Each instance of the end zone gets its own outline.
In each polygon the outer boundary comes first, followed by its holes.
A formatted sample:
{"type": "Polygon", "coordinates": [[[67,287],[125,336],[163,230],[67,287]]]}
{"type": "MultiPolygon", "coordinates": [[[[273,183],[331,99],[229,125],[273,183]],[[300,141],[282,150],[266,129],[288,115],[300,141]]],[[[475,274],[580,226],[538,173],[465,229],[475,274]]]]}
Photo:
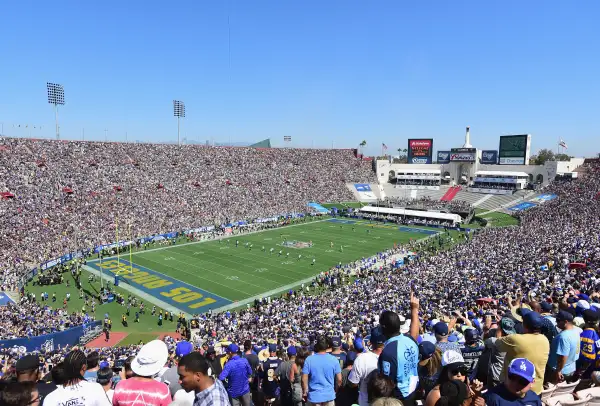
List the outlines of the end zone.
{"type": "Polygon", "coordinates": [[[230,304],[232,301],[201,289],[169,276],[135,264],[131,265],[129,261],[122,259],[110,259],[105,261],[96,260],[88,262],[87,266],[112,278],[118,274],[120,280],[145,293],[186,313],[193,314],[203,312],[230,304]]]}

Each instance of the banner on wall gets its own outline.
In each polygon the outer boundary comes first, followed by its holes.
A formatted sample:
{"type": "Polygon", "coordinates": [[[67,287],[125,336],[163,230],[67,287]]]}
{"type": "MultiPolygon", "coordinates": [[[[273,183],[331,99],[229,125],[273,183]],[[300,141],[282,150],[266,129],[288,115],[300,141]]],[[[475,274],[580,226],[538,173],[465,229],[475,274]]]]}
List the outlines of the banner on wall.
{"type": "Polygon", "coordinates": [[[29,352],[37,350],[52,351],[58,348],[62,348],[68,345],[74,345],[79,343],[79,339],[97,326],[101,325],[101,321],[94,321],[94,322],[79,326],[63,331],[45,335],[32,337],[28,337],[9,340],[0,340],[0,349],[19,347],[24,347],[28,353],[29,352]]]}

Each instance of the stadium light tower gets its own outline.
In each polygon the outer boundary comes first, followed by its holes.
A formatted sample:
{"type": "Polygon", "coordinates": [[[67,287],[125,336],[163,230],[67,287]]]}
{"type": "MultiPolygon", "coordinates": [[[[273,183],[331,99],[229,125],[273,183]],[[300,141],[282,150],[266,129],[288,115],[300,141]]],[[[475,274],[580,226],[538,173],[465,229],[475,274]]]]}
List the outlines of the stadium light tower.
{"type": "Polygon", "coordinates": [[[47,82],[47,88],[48,100],[49,104],[53,104],[55,111],[56,136],[57,140],[61,138],[60,137],[58,119],[58,105],[65,105],[64,96],[64,89],[62,85],[53,83],[47,82]]]}
{"type": "Polygon", "coordinates": [[[181,145],[180,138],[180,119],[185,117],[185,106],[184,102],[175,100],[173,100],[174,116],[177,117],[178,127],[178,145],[181,145]]]}

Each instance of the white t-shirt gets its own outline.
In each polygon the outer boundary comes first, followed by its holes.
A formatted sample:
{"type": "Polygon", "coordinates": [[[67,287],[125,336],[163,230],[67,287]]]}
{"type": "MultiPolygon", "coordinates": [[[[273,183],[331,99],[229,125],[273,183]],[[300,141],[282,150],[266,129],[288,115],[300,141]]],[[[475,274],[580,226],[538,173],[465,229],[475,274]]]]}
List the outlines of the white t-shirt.
{"type": "Polygon", "coordinates": [[[349,381],[355,384],[360,384],[359,389],[359,406],[369,406],[367,388],[368,377],[372,372],[378,368],[378,355],[372,352],[367,352],[359,355],[356,359],[348,378],[349,381]]]}
{"type": "Polygon", "coordinates": [[[44,406],[61,406],[65,405],[74,406],[112,406],[102,386],[97,383],[83,380],[75,385],[65,387],[60,385],[52,392],[44,398],[44,406]]]}

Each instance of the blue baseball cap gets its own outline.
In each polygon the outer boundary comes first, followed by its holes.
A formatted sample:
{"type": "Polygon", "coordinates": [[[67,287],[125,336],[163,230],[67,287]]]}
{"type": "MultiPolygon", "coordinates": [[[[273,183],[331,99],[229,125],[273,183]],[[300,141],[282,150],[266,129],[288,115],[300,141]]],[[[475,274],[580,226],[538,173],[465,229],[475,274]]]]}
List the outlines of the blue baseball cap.
{"type": "Polygon", "coordinates": [[[186,341],[182,341],[178,343],[177,343],[175,352],[177,357],[182,357],[192,352],[193,350],[193,346],[190,342],[186,341]]]}
{"type": "Polygon", "coordinates": [[[363,352],[364,350],[363,339],[361,338],[356,338],[353,340],[353,344],[356,350],[360,352],[363,352]]]}
{"type": "Polygon", "coordinates": [[[376,327],[371,330],[370,338],[371,346],[376,346],[385,344],[386,340],[386,338],[383,334],[380,326],[376,327]]]}
{"type": "Polygon", "coordinates": [[[275,344],[269,344],[268,348],[270,353],[278,351],[277,350],[277,345],[275,344]]]}
{"type": "Polygon", "coordinates": [[[516,375],[525,379],[530,383],[534,381],[535,377],[535,368],[532,362],[525,358],[514,358],[508,368],[508,374],[516,375]]]}
{"type": "Polygon", "coordinates": [[[227,347],[227,352],[232,353],[237,353],[239,350],[239,346],[233,343],[227,347]]]}
{"type": "Polygon", "coordinates": [[[106,361],[102,361],[101,363],[100,361],[99,368],[107,368],[109,367],[109,363],[106,361]]]}
{"type": "Polygon", "coordinates": [[[468,343],[475,342],[480,339],[479,338],[479,333],[477,329],[472,328],[468,328],[464,333],[464,337],[466,342],[468,343]]]}
{"type": "Polygon", "coordinates": [[[297,354],[297,350],[295,346],[291,346],[287,348],[287,353],[289,356],[293,356],[297,354]]]}
{"type": "Polygon", "coordinates": [[[446,323],[442,322],[439,322],[434,325],[433,330],[436,335],[444,336],[448,335],[448,326],[446,323]]]}
{"type": "Polygon", "coordinates": [[[539,313],[532,311],[530,311],[523,315],[523,325],[534,330],[541,329],[543,322],[542,317],[539,313]]]}
{"type": "Polygon", "coordinates": [[[331,341],[333,347],[337,348],[341,347],[341,341],[340,337],[334,336],[331,341]]]}

